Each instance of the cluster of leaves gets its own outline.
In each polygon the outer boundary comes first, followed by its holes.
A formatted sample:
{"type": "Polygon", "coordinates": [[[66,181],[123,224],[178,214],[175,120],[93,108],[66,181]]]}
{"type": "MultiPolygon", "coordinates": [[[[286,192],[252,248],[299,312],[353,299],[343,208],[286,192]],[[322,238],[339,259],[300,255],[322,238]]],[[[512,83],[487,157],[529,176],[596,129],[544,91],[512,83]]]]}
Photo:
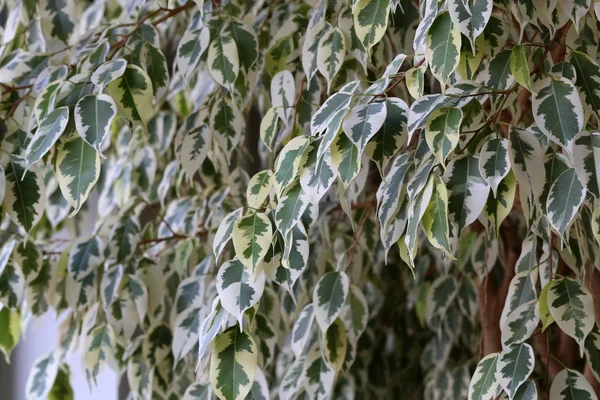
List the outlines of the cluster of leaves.
{"type": "Polygon", "coordinates": [[[596,303],[588,282],[600,260],[600,85],[598,5],[590,0],[421,0],[151,1],[137,0],[0,0],[0,347],[7,358],[30,320],[51,311],[62,319],[56,349],[35,361],[26,389],[28,399],[69,396],[69,374],[64,359],[78,349],[90,384],[106,365],[125,373],[133,399],[326,399],[330,398],[535,399],[547,392],[552,399],[595,399],[600,375],[600,330],[595,319],[596,303]],[[573,338],[578,356],[570,364],[552,353],[550,343],[573,338]]]}

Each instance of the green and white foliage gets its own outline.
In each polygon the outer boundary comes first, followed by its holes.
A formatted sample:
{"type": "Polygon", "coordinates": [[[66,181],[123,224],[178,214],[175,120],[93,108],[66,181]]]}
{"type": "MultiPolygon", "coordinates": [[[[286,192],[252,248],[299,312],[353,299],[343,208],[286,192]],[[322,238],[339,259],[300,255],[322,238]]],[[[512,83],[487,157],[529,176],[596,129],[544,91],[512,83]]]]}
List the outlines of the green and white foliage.
{"type": "Polygon", "coordinates": [[[550,390],[550,395],[552,399],[568,400],[577,399],[597,400],[597,397],[591,385],[581,373],[575,370],[566,368],[557,374],[552,383],[550,390]]]}
{"type": "Polygon", "coordinates": [[[245,399],[252,389],[257,369],[257,347],[255,342],[250,334],[244,331],[240,331],[237,327],[232,327],[215,338],[212,347],[212,354],[210,362],[210,379],[212,388],[219,399],[224,400],[228,399],[241,400],[245,399]]]}
{"type": "Polygon", "coordinates": [[[59,398],[70,381],[66,361],[77,349],[91,387],[103,367],[127,378],[131,399],[368,399],[372,398],[477,399],[593,398],[600,371],[600,332],[595,320],[600,243],[600,84],[598,4],[590,1],[392,0],[233,0],[156,2],[148,1],[0,0],[0,350],[8,357],[37,319],[50,311],[61,320],[56,349],[40,357],[31,370],[27,399],[59,398]]]}
{"type": "Polygon", "coordinates": [[[585,339],[594,327],[594,307],[591,293],[575,280],[568,278],[562,278],[553,282],[548,290],[547,301],[549,310],[553,318],[563,331],[577,341],[583,354],[585,339]]]}

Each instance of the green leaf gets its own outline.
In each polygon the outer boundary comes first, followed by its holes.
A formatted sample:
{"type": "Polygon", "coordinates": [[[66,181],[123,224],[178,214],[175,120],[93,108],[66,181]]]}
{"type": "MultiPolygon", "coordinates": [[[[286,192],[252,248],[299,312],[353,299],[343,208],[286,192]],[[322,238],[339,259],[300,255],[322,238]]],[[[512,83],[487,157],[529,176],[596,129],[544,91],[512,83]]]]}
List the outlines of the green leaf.
{"type": "Polygon", "coordinates": [[[585,188],[579,179],[574,168],[570,168],[561,173],[551,186],[546,205],[548,215],[548,219],[554,229],[562,236],[573,219],[585,198],[586,192],[585,188]]]}
{"type": "Polygon", "coordinates": [[[469,385],[468,398],[474,400],[489,400],[493,398],[497,388],[498,388],[499,384],[496,371],[499,358],[499,353],[492,353],[481,359],[478,364],[469,385]]]}
{"type": "Polygon", "coordinates": [[[56,176],[62,193],[65,198],[73,208],[70,216],[77,214],[83,204],[87,199],[94,186],[98,180],[100,175],[100,157],[94,148],[87,143],[79,136],[76,136],[61,143],[56,156],[55,167],[56,176]]]}
{"type": "Polygon", "coordinates": [[[48,395],[48,400],[74,400],[73,390],[70,383],[70,371],[67,365],[63,365],[59,370],[50,392],[48,395]]]}
{"type": "Polygon", "coordinates": [[[230,93],[233,93],[233,86],[239,73],[239,54],[236,44],[227,27],[224,27],[220,32],[212,41],[209,47],[207,61],[208,69],[211,75],[216,82],[228,89],[230,93]]]}
{"type": "Polygon", "coordinates": [[[101,152],[101,147],[105,139],[109,136],[111,125],[117,113],[116,107],[111,97],[107,95],[102,94],[98,95],[89,95],[84,97],[79,100],[75,108],[75,125],[78,133],[84,140],[98,152],[101,152]]]}
{"type": "Polygon", "coordinates": [[[452,21],[448,12],[442,12],[436,17],[427,34],[427,49],[426,56],[431,69],[432,74],[438,79],[443,86],[448,80],[451,74],[459,64],[460,58],[461,36],[458,28],[452,21]]]}
{"type": "Polygon", "coordinates": [[[268,198],[274,183],[274,177],[271,170],[264,170],[256,174],[249,180],[246,192],[246,198],[249,207],[257,209],[260,209],[268,198]]]}
{"type": "Polygon", "coordinates": [[[580,346],[582,355],[584,346],[585,339],[592,329],[594,325],[594,309],[592,295],[581,285],[576,281],[569,278],[561,278],[553,281],[548,291],[547,299],[550,312],[558,325],[563,332],[575,339],[580,346]]]}
{"type": "Polygon", "coordinates": [[[547,77],[537,82],[534,86],[534,90],[537,94],[532,97],[533,116],[538,126],[548,137],[552,141],[570,150],[574,138],[583,128],[584,119],[583,112],[583,107],[578,92],[573,83],[565,78],[561,78],[547,77]]]}
{"type": "Polygon", "coordinates": [[[10,362],[10,355],[15,346],[18,344],[21,332],[21,316],[19,312],[15,312],[4,306],[0,311],[0,350],[4,355],[5,360],[8,365],[10,362]]]}
{"type": "Polygon", "coordinates": [[[597,400],[597,397],[592,387],[585,377],[579,372],[571,369],[565,368],[556,375],[552,383],[549,394],[551,399],[562,400],[597,400]]]}
{"type": "Polygon", "coordinates": [[[250,334],[244,331],[240,331],[237,327],[232,327],[216,337],[212,347],[212,355],[210,363],[210,379],[211,385],[217,396],[222,400],[244,400],[246,396],[250,391],[254,382],[258,355],[256,344],[250,334]]]}
{"type": "Polygon", "coordinates": [[[497,380],[500,385],[509,396],[510,399],[514,398],[519,388],[527,379],[533,371],[535,363],[535,358],[533,348],[528,344],[523,343],[510,346],[503,350],[498,357],[497,366],[497,380]]]}
{"type": "Polygon", "coordinates": [[[431,151],[443,166],[447,157],[457,146],[459,139],[459,131],[463,116],[462,110],[454,106],[450,108],[442,108],[435,111],[430,115],[425,126],[426,141],[431,151]]]}
{"type": "Polygon", "coordinates": [[[223,264],[219,270],[216,281],[217,291],[223,307],[235,318],[239,321],[241,328],[243,315],[245,311],[257,304],[261,297],[264,289],[265,279],[265,275],[261,272],[253,279],[251,273],[239,259],[236,258],[223,264]]]}
{"type": "Polygon", "coordinates": [[[120,113],[126,118],[133,123],[142,125],[144,128],[153,115],[153,104],[152,106],[153,92],[152,83],[147,73],[141,68],[135,65],[129,64],[126,68],[122,76],[109,83],[108,88],[111,96],[116,102],[117,107],[120,113]]]}
{"type": "Polygon", "coordinates": [[[26,173],[26,168],[25,161],[21,158],[12,155],[9,159],[6,171],[6,189],[3,202],[4,207],[11,220],[28,232],[40,221],[46,207],[46,190],[41,172],[36,169],[26,173]]]}
{"type": "Polygon", "coordinates": [[[523,45],[514,46],[511,52],[510,65],[512,74],[517,82],[531,93],[534,94],[531,84],[529,68],[524,46],[523,45]]]}
{"type": "Polygon", "coordinates": [[[540,294],[538,301],[540,318],[542,323],[542,331],[544,331],[555,321],[553,316],[549,308],[548,297],[548,293],[553,282],[548,282],[543,288],[540,294]]]}
{"type": "Polygon", "coordinates": [[[386,119],[387,111],[386,102],[377,103],[373,102],[368,104],[358,105],[352,108],[344,120],[342,127],[345,133],[353,144],[358,148],[358,157],[360,158],[367,144],[371,139],[383,126],[386,119]]]}
{"type": "Polygon", "coordinates": [[[110,83],[124,75],[127,65],[127,61],[123,59],[118,59],[116,60],[108,61],[100,65],[94,72],[91,77],[92,83],[98,87],[99,92],[103,92],[104,88],[110,83]]]}
{"type": "Polygon", "coordinates": [[[349,280],[347,275],[341,271],[327,273],[321,277],[317,283],[313,292],[313,303],[315,306],[315,316],[320,328],[322,332],[326,331],[339,315],[348,295],[349,289],[349,280]]]}
{"type": "Polygon", "coordinates": [[[67,126],[69,119],[69,107],[61,107],[49,113],[41,122],[35,134],[28,145],[25,154],[25,160],[28,169],[35,163],[39,162],[51,149],[64,131],[67,126]]]}
{"type": "Polygon", "coordinates": [[[382,39],[387,29],[388,21],[388,15],[390,11],[390,2],[386,0],[358,0],[353,7],[352,12],[354,19],[354,27],[357,37],[366,49],[368,51],[382,39]]]}
{"type": "Polygon", "coordinates": [[[320,73],[326,78],[327,84],[327,91],[330,92],[331,88],[331,84],[334,78],[339,72],[345,57],[346,51],[346,40],[342,31],[338,28],[333,28],[324,33],[319,42],[317,53],[317,66],[320,73]]]}
{"type": "Polygon", "coordinates": [[[234,226],[232,234],[233,243],[237,257],[245,266],[249,268],[253,279],[256,275],[258,264],[262,261],[266,254],[270,245],[273,234],[270,220],[265,214],[257,212],[251,212],[237,221],[234,226]]]}

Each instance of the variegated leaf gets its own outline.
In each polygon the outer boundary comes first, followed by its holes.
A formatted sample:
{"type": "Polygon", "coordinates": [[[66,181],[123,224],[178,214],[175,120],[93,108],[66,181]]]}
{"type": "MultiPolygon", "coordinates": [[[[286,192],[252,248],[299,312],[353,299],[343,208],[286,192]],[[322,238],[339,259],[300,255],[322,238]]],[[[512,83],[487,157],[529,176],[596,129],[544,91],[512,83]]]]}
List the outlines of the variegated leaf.
{"type": "Polygon", "coordinates": [[[121,77],[125,72],[127,65],[127,61],[123,59],[116,59],[118,60],[108,61],[99,66],[94,72],[91,77],[92,83],[98,87],[99,92],[102,92],[107,85],[117,79],[121,77]]]}
{"type": "Polygon", "coordinates": [[[573,149],[573,160],[575,169],[580,180],[587,190],[597,198],[600,198],[600,133],[596,132],[581,131],[575,138],[573,149]]]}
{"type": "Polygon", "coordinates": [[[304,385],[307,395],[311,398],[319,400],[329,399],[332,392],[335,378],[335,372],[322,357],[321,352],[318,346],[314,346],[306,357],[304,364],[304,373],[305,385],[304,385]]]}
{"type": "Polygon", "coordinates": [[[101,324],[95,328],[89,333],[87,338],[85,352],[83,356],[85,372],[88,382],[94,381],[95,384],[98,375],[102,369],[105,363],[113,359],[116,345],[116,340],[113,328],[109,325],[105,324],[101,324]]]}
{"type": "Polygon", "coordinates": [[[489,400],[493,398],[499,385],[496,372],[499,358],[499,353],[491,353],[480,360],[475,370],[469,386],[468,398],[472,400],[489,400]]]}
{"type": "Polygon", "coordinates": [[[295,85],[294,78],[291,72],[287,70],[284,70],[277,73],[272,80],[270,89],[272,105],[277,111],[277,113],[283,122],[287,125],[290,123],[292,117],[295,98],[295,85]]]}
{"type": "Polygon", "coordinates": [[[534,134],[529,130],[520,129],[512,126],[509,133],[509,157],[514,174],[519,184],[532,199],[539,199],[544,187],[546,176],[543,159],[543,155],[540,143],[536,138],[534,134]]]}
{"type": "Polygon", "coordinates": [[[451,217],[451,221],[457,224],[459,232],[476,220],[483,209],[489,192],[489,187],[486,182],[482,177],[479,170],[479,161],[478,157],[468,155],[464,155],[454,159],[448,164],[444,178],[447,187],[449,192],[449,213],[451,217]]]}
{"type": "Polygon", "coordinates": [[[9,159],[6,171],[6,187],[3,202],[4,208],[12,221],[28,232],[40,221],[46,207],[46,191],[44,181],[41,172],[36,169],[26,172],[26,165],[24,160],[18,157],[12,156],[9,159]]]}
{"type": "Polygon", "coordinates": [[[303,191],[301,186],[297,181],[286,190],[284,192],[280,198],[274,215],[277,229],[286,237],[289,233],[300,221],[304,212],[310,203],[310,196],[303,191]]]}
{"type": "Polygon", "coordinates": [[[277,111],[274,107],[270,107],[267,111],[263,117],[260,126],[260,137],[263,144],[271,151],[273,151],[273,147],[275,142],[277,138],[279,117],[278,116],[277,111]]]}
{"type": "Polygon", "coordinates": [[[236,258],[223,264],[218,272],[216,282],[217,290],[222,305],[242,326],[242,320],[244,312],[258,303],[263,292],[265,281],[265,275],[261,272],[253,279],[250,272],[241,261],[236,258]]]}
{"type": "Polygon", "coordinates": [[[450,232],[448,222],[448,196],[446,188],[441,178],[435,178],[433,195],[422,218],[423,229],[430,243],[435,247],[443,251],[447,255],[452,257],[452,251],[450,241],[450,232]]]}
{"type": "Polygon", "coordinates": [[[269,196],[270,191],[274,185],[274,176],[271,170],[265,170],[256,174],[249,180],[246,192],[246,198],[249,207],[257,209],[261,208],[269,196]]]}
{"type": "Polygon", "coordinates": [[[571,369],[565,368],[555,376],[551,386],[549,395],[552,400],[596,400],[598,399],[592,387],[585,377],[580,372],[571,369]]]}
{"type": "Polygon", "coordinates": [[[118,263],[124,263],[131,257],[132,257],[141,239],[141,229],[138,221],[132,216],[125,215],[119,219],[112,229],[109,238],[109,245],[111,249],[111,255],[115,257],[118,263]]]}
{"type": "MultiPolygon", "coordinates": [[[[352,81],[342,87],[339,92],[336,93],[329,97],[313,115],[311,121],[311,135],[316,136],[329,128],[333,120],[339,112],[343,112],[349,105],[352,99],[352,95],[359,87],[359,81],[352,81]]],[[[333,132],[334,136],[338,132],[333,132]]]]}
{"type": "Polygon", "coordinates": [[[448,12],[439,13],[427,33],[427,50],[426,54],[429,65],[433,74],[440,82],[443,86],[447,81],[458,65],[460,60],[461,36],[458,28],[453,22],[448,12]]]}
{"type": "Polygon", "coordinates": [[[373,102],[362,105],[358,105],[352,108],[344,121],[342,127],[345,133],[353,144],[358,148],[358,157],[360,158],[367,144],[376,133],[381,129],[385,122],[387,114],[386,102],[377,103],[373,102]]]}
{"type": "Polygon", "coordinates": [[[45,154],[47,154],[54,145],[66,128],[69,120],[69,107],[61,107],[49,113],[41,122],[35,134],[29,143],[25,152],[25,161],[28,168],[35,163],[39,162],[45,154]]]}
{"type": "Polygon", "coordinates": [[[79,280],[86,276],[97,268],[103,260],[102,250],[103,252],[102,242],[99,236],[95,235],[83,237],[78,240],[72,245],[69,253],[68,266],[68,271],[74,280],[79,280]]]}
{"type": "Polygon", "coordinates": [[[349,187],[350,183],[356,178],[360,171],[361,165],[361,158],[359,154],[359,150],[352,142],[345,133],[341,132],[340,131],[330,149],[331,153],[333,167],[345,188],[349,187]]]}
{"type": "Polygon", "coordinates": [[[65,198],[73,208],[70,217],[78,213],[83,204],[87,199],[91,191],[98,180],[100,175],[100,157],[96,150],[80,137],[77,136],[69,140],[64,141],[59,146],[55,162],[55,170],[57,179],[62,193],[65,198]]]}
{"type": "Polygon", "coordinates": [[[315,315],[314,305],[311,303],[304,307],[298,317],[293,327],[291,335],[291,348],[296,357],[300,358],[308,352],[307,344],[309,343],[310,336],[315,315]]]}
{"type": "Polygon", "coordinates": [[[461,33],[467,37],[473,46],[477,37],[482,34],[492,14],[493,0],[451,0],[448,4],[449,11],[453,22],[457,26],[461,33]]]}
{"type": "Polygon", "coordinates": [[[575,84],[579,89],[584,98],[586,104],[595,112],[597,116],[600,115],[600,65],[588,55],[578,51],[573,51],[570,61],[576,72],[577,77],[575,84]]]}
{"type": "Polygon", "coordinates": [[[329,327],[339,315],[348,295],[349,289],[349,280],[347,275],[341,271],[327,273],[321,277],[317,283],[313,293],[313,303],[315,306],[315,316],[320,328],[322,332],[326,332],[329,327]]]}
{"type": "Polygon", "coordinates": [[[152,83],[147,73],[141,68],[135,65],[128,64],[125,69],[122,76],[109,83],[108,88],[111,96],[115,101],[118,109],[123,116],[135,124],[141,124],[144,128],[153,115],[153,104],[152,106],[153,92],[152,83]]]}
{"type": "Polygon", "coordinates": [[[354,5],[352,11],[354,22],[354,27],[357,36],[367,51],[368,51],[383,38],[388,24],[388,15],[390,11],[390,2],[386,0],[358,0],[354,5]]]}
{"type": "Polygon", "coordinates": [[[340,371],[345,360],[348,341],[346,334],[345,327],[341,319],[337,318],[327,329],[324,335],[324,352],[327,363],[333,368],[336,373],[340,371]]]}
{"type": "Polygon", "coordinates": [[[209,47],[207,61],[208,69],[211,75],[216,82],[228,89],[230,93],[233,93],[233,86],[239,73],[239,53],[235,42],[226,26],[218,34],[214,39],[213,37],[209,47]]]}
{"type": "Polygon", "coordinates": [[[443,166],[446,159],[458,144],[459,138],[459,132],[463,116],[462,110],[454,106],[450,108],[442,108],[435,111],[430,115],[425,126],[426,141],[431,151],[443,166]]]}
{"type": "Polygon", "coordinates": [[[548,197],[546,205],[549,220],[553,228],[562,236],[573,219],[585,198],[586,193],[586,189],[579,179],[574,168],[569,168],[558,176],[552,185],[548,197]]]}
{"type": "Polygon", "coordinates": [[[257,271],[257,266],[265,256],[271,243],[273,234],[270,220],[265,214],[258,212],[251,212],[237,221],[234,226],[232,233],[232,237],[235,251],[238,258],[251,272],[252,279],[254,279],[257,271]]]}
{"type": "Polygon", "coordinates": [[[244,400],[250,391],[255,379],[255,374],[257,367],[258,353],[256,344],[250,334],[244,331],[240,331],[237,327],[232,327],[216,337],[212,347],[212,353],[210,365],[210,379],[211,385],[215,393],[220,400],[244,400]]]}
{"type": "Polygon", "coordinates": [[[55,353],[51,352],[39,357],[34,363],[29,373],[26,388],[26,395],[28,400],[43,400],[47,398],[57,375],[60,361],[55,353]]]}
{"type": "Polygon", "coordinates": [[[583,107],[578,92],[573,83],[565,78],[559,78],[549,77],[543,79],[535,84],[533,88],[537,94],[532,97],[533,116],[538,126],[548,137],[552,141],[570,150],[574,138],[583,128],[583,107]]]}
{"type": "Polygon", "coordinates": [[[283,192],[294,180],[298,175],[303,155],[308,148],[311,140],[305,136],[298,136],[287,143],[281,151],[275,163],[274,169],[275,185],[278,195],[281,196],[283,192]]]}
{"type": "Polygon", "coordinates": [[[226,311],[222,306],[218,296],[216,297],[213,302],[210,313],[207,315],[201,323],[199,329],[199,351],[198,356],[201,361],[203,356],[204,356],[205,352],[209,345],[220,331],[227,320],[228,315],[226,311]]]}
{"type": "Polygon", "coordinates": [[[333,28],[323,34],[319,42],[317,53],[317,66],[320,73],[326,78],[327,84],[327,91],[330,92],[331,88],[331,84],[334,78],[340,70],[345,58],[346,50],[346,41],[345,36],[339,28],[333,28]]]}
{"type": "Polygon", "coordinates": [[[197,67],[200,61],[200,58],[209,46],[210,40],[210,31],[208,27],[204,27],[199,30],[186,30],[178,45],[176,62],[179,69],[182,73],[185,79],[189,81],[197,67]]]}
{"type": "Polygon", "coordinates": [[[594,325],[594,308],[592,296],[589,291],[576,281],[569,278],[561,278],[553,281],[548,291],[548,295],[547,299],[550,312],[561,330],[573,338],[580,345],[581,353],[583,355],[584,344],[586,337],[591,331],[594,325]]]}
{"type": "Polygon", "coordinates": [[[209,152],[211,147],[211,140],[210,131],[207,125],[204,124],[199,127],[193,129],[186,132],[181,145],[181,150],[178,155],[182,166],[188,177],[191,180],[195,174],[201,167],[209,152]]]}
{"type": "Polygon", "coordinates": [[[86,142],[99,152],[104,141],[109,135],[111,125],[117,113],[117,109],[115,104],[111,97],[107,95],[101,94],[99,95],[89,95],[84,97],[79,100],[75,108],[75,124],[77,131],[86,142]]]}
{"type": "Polygon", "coordinates": [[[510,162],[508,152],[508,141],[503,138],[493,138],[484,143],[479,160],[479,168],[481,175],[491,188],[494,196],[497,196],[497,190],[500,183],[507,175],[510,170],[510,162]]]}
{"type": "Polygon", "coordinates": [[[302,49],[302,65],[308,81],[309,83],[318,70],[317,61],[317,54],[320,41],[324,34],[332,29],[331,25],[325,21],[321,20],[307,30],[302,49]]]}
{"type": "Polygon", "coordinates": [[[325,152],[319,160],[318,155],[318,147],[311,146],[305,158],[305,162],[300,172],[300,183],[303,190],[317,202],[324,196],[332,185],[337,175],[334,169],[330,151],[325,152]]]}
{"type": "Polygon", "coordinates": [[[231,238],[231,236],[234,226],[235,222],[242,216],[243,208],[238,208],[225,216],[221,222],[215,234],[213,241],[213,252],[215,256],[215,259],[218,259],[223,250],[231,238]]]}
{"type": "Polygon", "coordinates": [[[533,371],[535,363],[535,358],[533,348],[528,344],[523,343],[510,346],[501,352],[498,358],[496,374],[496,379],[500,385],[509,396],[509,400],[515,398],[518,389],[527,379],[533,371]]]}
{"type": "Polygon", "coordinates": [[[229,96],[220,96],[213,106],[210,116],[210,126],[213,136],[221,148],[230,156],[241,140],[243,125],[243,119],[240,111],[237,106],[229,96]]]}

